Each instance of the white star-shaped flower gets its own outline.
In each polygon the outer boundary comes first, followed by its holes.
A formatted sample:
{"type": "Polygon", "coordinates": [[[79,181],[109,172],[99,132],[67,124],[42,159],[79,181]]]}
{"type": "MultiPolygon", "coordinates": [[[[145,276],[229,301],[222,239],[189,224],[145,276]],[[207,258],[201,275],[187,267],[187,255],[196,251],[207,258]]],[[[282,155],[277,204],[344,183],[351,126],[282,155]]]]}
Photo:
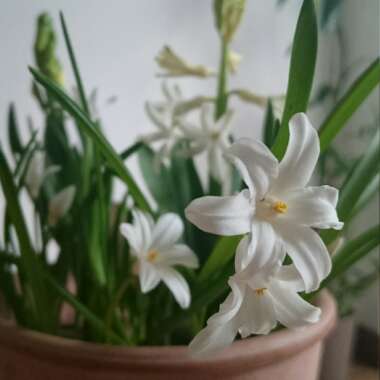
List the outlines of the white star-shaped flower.
{"type": "Polygon", "coordinates": [[[200,128],[189,123],[184,120],[180,122],[185,138],[190,142],[190,152],[193,154],[197,154],[203,152],[207,152],[208,156],[209,168],[210,174],[221,183],[228,181],[230,179],[231,171],[231,164],[226,158],[226,154],[231,145],[230,140],[230,136],[232,112],[231,110],[227,111],[223,117],[221,117],[216,123],[213,119],[212,109],[209,105],[203,104],[200,114],[200,128]]]}
{"type": "Polygon", "coordinates": [[[184,277],[173,267],[180,266],[191,268],[198,268],[198,261],[197,257],[191,249],[186,245],[178,243],[183,233],[183,223],[178,215],[171,213],[164,214],[155,223],[149,214],[139,211],[133,211],[133,224],[125,223],[120,225],[120,232],[127,239],[130,246],[131,254],[137,258],[137,267],[141,290],[143,293],[147,293],[156,287],[162,280],[172,293],[179,305],[183,308],[187,308],[190,304],[191,295],[189,287],[184,277]]]}
{"type": "Polygon", "coordinates": [[[240,172],[248,188],[236,195],[223,197],[207,196],[194,200],[185,210],[187,218],[200,229],[215,234],[229,236],[251,233],[251,248],[240,260],[247,263],[256,255],[260,255],[261,264],[269,259],[275,243],[280,242],[292,260],[303,279],[306,292],[314,291],[331,270],[331,259],[325,246],[318,233],[311,228],[326,229],[330,228],[341,229],[344,225],[338,220],[336,209],[338,198],[338,190],[330,186],[306,187],[313,173],[320,151],[318,135],[305,114],[300,113],[293,116],[290,122],[290,137],[286,153],[280,164],[263,142],[254,140],[242,139],[233,144],[229,151],[232,161],[240,172]]]}
{"type": "MultiPolygon", "coordinates": [[[[215,353],[231,344],[238,333],[243,339],[253,334],[268,334],[279,322],[289,328],[295,328],[316,322],[320,319],[321,310],[305,301],[297,293],[304,290],[304,283],[293,265],[281,266],[284,256],[284,252],[281,245],[277,244],[272,252],[271,259],[262,267],[252,263],[229,279],[229,284],[231,292],[220,306],[219,311],[208,319],[207,325],[202,331],[198,333],[189,346],[191,354],[198,357],[215,353]]],[[[238,250],[245,252],[248,248],[249,240],[247,236],[239,245],[238,250]]]]}

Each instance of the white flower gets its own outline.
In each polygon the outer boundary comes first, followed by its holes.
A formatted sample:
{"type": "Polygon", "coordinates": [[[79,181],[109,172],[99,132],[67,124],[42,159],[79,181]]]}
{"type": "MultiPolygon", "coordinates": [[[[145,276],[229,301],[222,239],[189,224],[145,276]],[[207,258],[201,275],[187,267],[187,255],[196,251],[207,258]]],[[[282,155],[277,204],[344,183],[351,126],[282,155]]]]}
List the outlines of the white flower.
{"type": "Polygon", "coordinates": [[[194,154],[200,153],[205,151],[208,155],[209,169],[212,176],[221,182],[228,180],[230,177],[230,163],[225,156],[228,150],[231,145],[230,140],[230,135],[232,111],[227,111],[216,123],[213,119],[212,108],[205,104],[201,107],[200,119],[201,129],[182,120],[180,125],[185,137],[190,143],[190,152],[194,154]]]}
{"type": "Polygon", "coordinates": [[[179,117],[176,112],[176,107],[182,104],[183,100],[180,88],[176,85],[170,88],[165,81],[162,84],[162,91],[166,100],[160,102],[147,102],[145,107],[148,116],[158,129],[159,131],[142,136],[141,140],[148,144],[158,142],[162,142],[162,144],[157,155],[157,159],[161,161],[168,158],[174,145],[182,136],[182,133],[178,126],[179,117]]]}
{"type": "Polygon", "coordinates": [[[318,134],[311,125],[305,114],[300,113],[293,116],[290,122],[290,135],[288,147],[283,159],[280,164],[267,147],[259,141],[243,139],[233,144],[230,150],[231,158],[242,176],[248,188],[236,195],[224,197],[204,197],[194,200],[186,210],[186,217],[198,227],[207,232],[226,236],[252,233],[252,248],[243,260],[248,263],[255,254],[259,255],[262,262],[267,260],[276,241],[281,242],[305,282],[305,290],[309,292],[318,288],[321,280],[327,276],[331,268],[331,261],[327,250],[318,233],[310,227],[321,229],[331,228],[341,229],[343,225],[338,219],[336,209],[338,190],[330,186],[306,187],[311,177],[320,152],[318,134]]]}
{"type": "Polygon", "coordinates": [[[187,308],[190,304],[190,291],[187,283],[183,276],[176,270],[172,267],[177,265],[192,268],[198,268],[198,261],[197,257],[187,245],[177,243],[183,232],[183,223],[179,216],[172,213],[168,213],[161,216],[155,225],[149,214],[137,210],[133,214],[134,224],[123,223],[120,227],[120,232],[128,241],[131,250],[131,254],[137,258],[138,262],[137,268],[139,276],[141,291],[146,294],[157,286],[161,280],[163,281],[172,293],[179,305],[183,308],[187,308]]]}
{"type": "Polygon", "coordinates": [[[158,75],[160,76],[173,77],[186,76],[207,77],[211,75],[215,75],[214,71],[202,65],[194,65],[187,62],[177,54],[168,46],[164,46],[156,58],[156,60],[159,66],[167,72],[158,75]]]}
{"type": "Polygon", "coordinates": [[[50,226],[55,226],[58,222],[68,211],[71,207],[73,203],[75,196],[76,190],[74,185],[70,185],[59,192],[53,196],[49,202],[48,211],[48,222],[50,226]]]}
{"type": "Polygon", "coordinates": [[[25,183],[29,191],[32,198],[35,199],[38,197],[40,190],[42,184],[46,177],[50,175],[55,173],[60,170],[59,166],[52,165],[47,168],[45,166],[45,161],[46,157],[45,152],[38,150],[33,153],[28,166],[25,177],[25,183]]]}
{"type": "MultiPolygon", "coordinates": [[[[259,267],[255,264],[247,267],[230,278],[229,283],[231,291],[216,314],[210,317],[205,328],[194,338],[189,347],[192,355],[197,357],[213,354],[231,344],[239,332],[243,339],[252,334],[268,334],[279,322],[289,328],[297,328],[308,324],[318,322],[322,310],[306,302],[297,293],[304,290],[303,282],[293,265],[281,266],[284,255],[282,248],[277,244],[274,248],[271,260],[263,267],[259,267]]],[[[244,251],[248,250],[249,238],[245,237],[239,245],[238,250],[244,251]]]]}

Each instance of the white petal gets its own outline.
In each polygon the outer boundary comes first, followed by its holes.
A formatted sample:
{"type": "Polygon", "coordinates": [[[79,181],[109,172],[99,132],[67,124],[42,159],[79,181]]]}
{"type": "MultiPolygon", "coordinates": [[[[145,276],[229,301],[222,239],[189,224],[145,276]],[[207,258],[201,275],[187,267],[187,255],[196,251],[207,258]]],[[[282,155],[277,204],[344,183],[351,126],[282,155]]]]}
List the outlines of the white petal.
{"type": "Polygon", "coordinates": [[[283,215],[283,219],[289,220],[289,222],[322,229],[328,229],[332,228],[337,230],[342,229],[343,223],[339,221],[335,207],[336,207],[338,196],[338,190],[329,186],[321,186],[319,187],[311,187],[290,191],[286,196],[284,200],[288,206],[288,211],[283,215]]]}
{"type": "Polygon", "coordinates": [[[149,263],[144,260],[139,260],[139,266],[138,264],[139,273],[139,277],[141,290],[144,294],[150,291],[156,287],[160,281],[160,278],[158,272],[155,267],[155,266],[149,263]]]}
{"type": "Polygon", "coordinates": [[[320,283],[329,273],[331,269],[331,260],[326,247],[318,234],[309,227],[300,226],[284,223],[278,224],[277,222],[276,231],[282,238],[286,250],[288,254],[292,259],[295,266],[302,277],[305,284],[305,291],[308,292],[318,289],[320,283]]]}
{"type": "Polygon", "coordinates": [[[290,133],[288,146],[285,155],[279,165],[279,173],[278,177],[274,183],[271,192],[278,194],[284,193],[289,190],[304,187],[309,181],[312,175],[320,153],[319,138],[317,132],[311,124],[307,117],[304,113],[297,113],[289,120],[289,133],[290,133]]]}
{"type": "Polygon", "coordinates": [[[245,190],[236,195],[223,197],[210,196],[203,197],[193,200],[185,210],[185,214],[188,220],[202,230],[211,233],[219,235],[230,236],[243,234],[250,231],[250,223],[253,207],[250,203],[248,190],[245,190]]]}
{"type": "Polygon", "coordinates": [[[234,164],[241,174],[244,181],[250,189],[252,194],[255,193],[258,199],[262,199],[267,192],[272,182],[278,176],[278,162],[277,160],[266,146],[261,141],[246,139],[240,139],[232,145],[228,152],[234,164]]]}
{"type": "Polygon", "coordinates": [[[236,336],[237,332],[237,328],[234,321],[230,321],[223,325],[209,325],[198,333],[191,342],[189,346],[190,355],[197,358],[202,358],[213,355],[219,352],[223,349],[229,346],[234,340],[236,336]]]}
{"type": "Polygon", "coordinates": [[[251,288],[246,294],[241,309],[239,313],[240,327],[239,331],[242,337],[245,338],[252,334],[267,334],[277,325],[275,310],[273,305],[272,298],[268,295],[267,290],[264,290],[264,294],[259,295],[251,288]]]}
{"type": "Polygon", "coordinates": [[[37,198],[44,177],[45,163],[45,153],[41,151],[35,151],[30,161],[27,169],[25,178],[25,182],[29,190],[32,197],[37,198]]]}
{"type": "Polygon", "coordinates": [[[187,245],[181,244],[177,244],[165,251],[160,251],[160,255],[165,265],[169,266],[173,266],[178,265],[190,268],[198,268],[199,264],[198,258],[195,254],[187,245]]]}
{"type": "MultiPolygon", "coordinates": [[[[240,243],[237,249],[235,259],[235,269],[238,273],[246,269],[246,270],[248,276],[252,276],[273,258],[276,240],[276,236],[272,226],[268,223],[264,221],[253,220],[251,230],[250,240],[244,239],[240,243]],[[251,268],[247,269],[248,264],[251,268]]],[[[278,261],[279,257],[275,260],[278,261]]]]}
{"type": "Polygon", "coordinates": [[[169,289],[175,298],[178,304],[184,309],[189,307],[191,298],[189,286],[183,276],[176,270],[169,267],[159,267],[159,273],[162,280],[166,285],[169,289]]]}
{"type": "Polygon", "coordinates": [[[72,205],[75,197],[76,189],[74,185],[70,185],[53,196],[53,197],[49,202],[49,211],[48,220],[50,225],[55,225],[68,211],[72,205]]]}
{"type": "Polygon", "coordinates": [[[161,130],[165,131],[169,127],[165,122],[164,118],[162,114],[158,109],[155,104],[154,104],[150,102],[146,102],[145,105],[145,109],[148,116],[152,122],[154,124],[161,130]]]}
{"type": "Polygon", "coordinates": [[[315,323],[320,319],[321,311],[320,309],[310,304],[304,300],[295,292],[293,290],[286,287],[284,282],[276,281],[271,281],[270,290],[274,301],[274,305],[278,321],[283,325],[289,328],[294,328],[302,326],[309,323],[315,323]]]}
{"type": "Polygon", "coordinates": [[[305,290],[304,281],[303,281],[301,276],[296,268],[292,263],[291,265],[287,265],[281,266],[279,270],[276,275],[276,279],[286,283],[286,287],[290,288],[292,291],[297,292],[302,292],[305,290]]]}
{"type": "Polygon", "coordinates": [[[224,301],[220,306],[218,312],[210,317],[207,322],[210,325],[223,325],[227,323],[237,316],[241,307],[244,297],[245,287],[244,283],[242,286],[237,280],[236,282],[236,277],[231,277],[228,282],[231,289],[231,291],[224,301]]]}
{"type": "Polygon", "coordinates": [[[131,249],[131,252],[133,255],[142,257],[142,254],[146,252],[143,251],[144,247],[144,246],[141,239],[141,231],[133,225],[128,223],[124,223],[120,225],[119,230],[120,228],[120,233],[126,238],[131,249]]]}
{"type": "Polygon", "coordinates": [[[161,216],[160,216],[156,224],[153,229],[152,240],[151,246],[158,250],[164,250],[174,245],[181,237],[183,233],[183,223],[181,219],[177,214],[171,213],[167,213],[161,216]]]}
{"type": "Polygon", "coordinates": [[[141,247],[140,245],[141,252],[138,253],[142,254],[147,253],[151,245],[152,237],[152,230],[153,222],[150,215],[139,210],[135,210],[132,212],[134,223],[135,228],[140,231],[141,241],[140,239],[141,247]]]}

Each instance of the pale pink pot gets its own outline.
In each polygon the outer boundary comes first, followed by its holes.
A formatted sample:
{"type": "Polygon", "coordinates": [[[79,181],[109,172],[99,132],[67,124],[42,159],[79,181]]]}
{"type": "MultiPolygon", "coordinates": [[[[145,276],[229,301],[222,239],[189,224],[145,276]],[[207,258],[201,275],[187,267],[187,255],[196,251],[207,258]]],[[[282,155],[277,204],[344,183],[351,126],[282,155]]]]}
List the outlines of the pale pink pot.
{"type": "Polygon", "coordinates": [[[230,347],[215,357],[202,360],[193,360],[187,356],[187,347],[149,347],[125,348],[94,344],[46,335],[18,328],[4,320],[0,320],[0,380],[124,380],[128,379],[183,380],[221,379],[234,380],[317,380],[323,341],[336,322],[336,309],[334,300],[327,292],[323,292],[317,303],[322,309],[322,318],[318,323],[296,330],[282,330],[266,336],[257,337],[236,342],[230,347]]]}

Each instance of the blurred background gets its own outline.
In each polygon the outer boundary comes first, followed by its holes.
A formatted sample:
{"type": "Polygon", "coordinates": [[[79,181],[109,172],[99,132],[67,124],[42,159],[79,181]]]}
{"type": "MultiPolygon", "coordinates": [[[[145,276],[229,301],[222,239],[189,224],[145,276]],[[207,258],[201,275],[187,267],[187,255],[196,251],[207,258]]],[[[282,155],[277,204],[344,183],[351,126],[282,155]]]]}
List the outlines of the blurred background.
{"type": "MultiPolygon", "coordinates": [[[[96,105],[108,137],[118,152],[133,143],[138,136],[152,131],[152,127],[144,111],[144,102],[161,98],[160,79],[156,77],[158,69],[154,58],[165,43],[191,62],[217,69],[219,48],[210,1],[198,0],[188,1],[168,0],[150,1],[146,0],[134,1],[109,0],[106,4],[99,0],[86,1],[64,0],[4,0],[0,14],[1,55],[0,72],[0,113],[3,125],[0,129],[1,142],[5,142],[7,110],[10,102],[15,102],[20,124],[26,133],[28,116],[36,128],[43,121],[37,104],[31,95],[31,78],[26,66],[34,65],[33,48],[37,15],[46,10],[52,16],[58,35],[58,56],[64,68],[66,91],[73,91],[73,77],[59,27],[58,12],[63,11],[69,28],[87,92],[96,91],[96,105]]],[[[379,0],[322,0],[317,2],[321,26],[319,52],[310,115],[316,126],[320,125],[324,117],[356,77],[379,53],[379,0]]],[[[301,0],[248,0],[246,13],[231,48],[242,56],[238,73],[231,77],[231,87],[243,87],[261,95],[280,95],[286,92],[290,46],[301,4],[301,0]]],[[[350,127],[336,140],[335,149],[341,161],[351,163],[365,149],[379,123],[379,92],[375,91],[350,121],[350,127]]],[[[342,300],[343,313],[349,315],[353,309],[356,323],[370,333],[379,334],[379,285],[374,281],[358,298],[342,300]]],[[[240,103],[232,105],[236,109],[234,125],[237,136],[260,137],[264,111],[260,106],[240,103]]],[[[189,97],[200,94],[213,96],[215,92],[215,79],[199,80],[190,78],[179,80],[184,94],[189,97]]],[[[348,234],[352,236],[379,220],[379,202],[376,198],[349,229],[348,234]]],[[[327,167],[327,177],[332,184],[339,183],[339,170],[344,171],[344,167],[336,167],[334,163],[327,167]]],[[[365,263],[358,271],[378,270],[378,255],[372,255],[372,260],[365,263]]],[[[132,160],[131,167],[138,174],[137,165],[132,160]]],[[[360,277],[360,272],[353,275],[360,277]]]]}

